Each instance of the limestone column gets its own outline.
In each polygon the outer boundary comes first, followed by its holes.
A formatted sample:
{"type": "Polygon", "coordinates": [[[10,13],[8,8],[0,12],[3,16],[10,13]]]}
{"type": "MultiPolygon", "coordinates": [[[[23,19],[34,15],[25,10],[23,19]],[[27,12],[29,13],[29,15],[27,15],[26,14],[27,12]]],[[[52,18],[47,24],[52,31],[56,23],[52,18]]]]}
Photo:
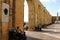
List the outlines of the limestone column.
{"type": "Polygon", "coordinates": [[[44,23],[43,18],[43,14],[44,16],[43,11],[43,7],[40,1],[39,0],[38,7],[38,17],[39,21],[38,19],[39,24],[43,25],[43,21],[44,23]]]}
{"type": "Polygon", "coordinates": [[[3,2],[9,4],[9,24],[8,28],[10,31],[13,27],[12,26],[13,22],[12,24],[12,18],[13,14],[12,16],[14,10],[13,9],[13,1],[15,0],[3,0],[3,2]]]}
{"type": "Polygon", "coordinates": [[[28,29],[29,30],[31,30],[29,31],[34,30],[35,22],[35,8],[34,1],[36,0],[27,0],[29,12],[28,16],[29,14],[29,19],[28,26],[29,24],[28,29]]]}
{"type": "Polygon", "coordinates": [[[44,19],[45,23],[43,24],[47,25],[47,20],[48,22],[47,18],[48,14],[47,16],[47,11],[45,7],[44,9],[44,14],[45,12],[44,16],[45,14],[44,19]]]}
{"type": "Polygon", "coordinates": [[[39,2],[39,0],[34,0],[35,8],[35,26],[38,27],[39,23],[39,8],[38,10],[39,6],[38,8],[39,2]]]}
{"type": "Polygon", "coordinates": [[[9,5],[8,4],[3,2],[2,5],[2,40],[8,40],[8,31],[9,19],[9,5]]]}
{"type": "Polygon", "coordinates": [[[2,11],[2,0],[0,0],[0,40],[2,40],[2,13],[1,15],[2,11]]]}
{"type": "Polygon", "coordinates": [[[2,40],[8,40],[9,36],[8,35],[8,31],[9,19],[9,0],[2,0],[2,18],[1,16],[2,22],[2,40]]]}
{"type": "Polygon", "coordinates": [[[57,14],[57,18],[56,19],[58,23],[58,12],[57,14]]]}
{"type": "Polygon", "coordinates": [[[9,5],[9,10],[10,8],[9,15],[9,30],[11,30],[13,28],[12,23],[12,18],[13,14],[12,16],[13,12],[13,0],[10,0],[9,5]]]}
{"type": "Polygon", "coordinates": [[[39,24],[43,25],[42,24],[42,9],[40,4],[39,9],[39,24]]]}
{"type": "Polygon", "coordinates": [[[39,3],[38,8],[38,24],[39,26],[42,22],[41,17],[42,16],[41,13],[42,15],[41,10],[41,5],[39,3]]]}
{"type": "Polygon", "coordinates": [[[24,0],[14,0],[15,2],[15,6],[14,4],[15,8],[15,27],[18,27],[19,26],[22,32],[23,30],[24,32],[24,0]]]}

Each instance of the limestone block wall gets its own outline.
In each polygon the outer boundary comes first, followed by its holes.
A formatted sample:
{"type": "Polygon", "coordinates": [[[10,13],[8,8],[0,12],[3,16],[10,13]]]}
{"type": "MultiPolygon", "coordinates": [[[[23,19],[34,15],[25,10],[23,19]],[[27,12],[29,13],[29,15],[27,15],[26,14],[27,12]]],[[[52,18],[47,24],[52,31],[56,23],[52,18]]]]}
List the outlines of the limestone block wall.
{"type": "MultiPolygon", "coordinates": [[[[9,21],[7,22],[2,21],[2,40],[8,40],[9,37],[8,37],[8,25],[9,25],[9,21]]],[[[2,3],[5,3],[9,5],[9,0],[2,0],[2,3]]],[[[1,13],[3,13],[1,12],[1,13]]],[[[3,5],[3,4],[2,4],[3,5]]],[[[3,6],[2,7],[3,7],[3,6]]],[[[3,10],[3,9],[2,9],[3,10]]],[[[2,14],[3,15],[3,14],[2,14]]],[[[2,18],[1,18],[2,19],[2,18]]],[[[8,20],[9,20],[9,19],[8,20]]]]}
{"type": "Polygon", "coordinates": [[[48,24],[52,23],[51,22],[51,17],[49,13],[48,14],[48,24]]]}
{"type": "Polygon", "coordinates": [[[46,12],[47,14],[45,7],[44,10],[44,24],[47,24],[47,15],[46,12]]]}
{"type": "MultiPolygon", "coordinates": [[[[49,25],[51,23],[51,16],[49,15],[49,25]]],[[[49,14],[49,13],[48,13],[49,14]]]]}
{"type": "Polygon", "coordinates": [[[48,24],[48,16],[50,15],[47,14],[47,10],[48,9],[44,8],[45,9],[44,13],[45,11],[45,24],[48,25],[47,22],[48,24]]]}
{"type": "Polygon", "coordinates": [[[42,17],[41,19],[42,15],[42,11],[41,13],[42,8],[41,10],[41,5],[38,5],[38,24],[41,24],[42,22],[42,17]]]}
{"type": "Polygon", "coordinates": [[[31,28],[40,24],[42,25],[46,24],[47,25],[51,23],[51,17],[47,10],[41,3],[39,0],[27,0],[29,9],[29,28],[31,28]]]}
{"type": "Polygon", "coordinates": [[[38,1],[36,0],[34,0],[35,10],[35,26],[39,25],[38,24],[38,18],[39,20],[38,15],[38,1]]]}
{"type": "Polygon", "coordinates": [[[16,0],[15,3],[16,1],[15,6],[15,27],[19,26],[22,31],[24,31],[24,26],[23,28],[24,24],[24,0],[16,0]]]}
{"type": "Polygon", "coordinates": [[[44,23],[45,24],[50,24],[51,22],[51,17],[52,17],[46,8],[42,5],[43,9],[43,13],[42,11],[43,15],[42,16],[43,18],[42,19],[44,23]],[[45,20],[43,20],[43,19],[44,19],[45,20]]]}
{"type": "Polygon", "coordinates": [[[2,19],[2,13],[1,15],[2,11],[2,0],[0,0],[0,40],[1,40],[2,36],[2,22],[1,17],[2,19]]]}
{"type": "Polygon", "coordinates": [[[24,31],[24,27],[23,29],[24,23],[24,15],[23,17],[24,13],[24,0],[9,0],[10,9],[9,22],[9,30],[10,30],[15,27],[15,29],[18,25],[22,31],[24,31]]]}
{"type": "Polygon", "coordinates": [[[10,0],[9,4],[10,8],[9,6],[10,11],[9,14],[10,12],[9,17],[9,30],[11,30],[13,28],[12,24],[12,20],[13,8],[13,0],[10,0]]]}
{"type": "Polygon", "coordinates": [[[44,23],[43,19],[44,21],[44,19],[43,15],[44,17],[44,13],[43,10],[44,10],[42,5],[39,0],[34,0],[35,6],[35,26],[39,25],[39,24],[43,25],[44,23]],[[36,19],[36,13],[37,15],[37,22],[36,19]]]}
{"type": "Polygon", "coordinates": [[[15,19],[15,25],[14,23],[15,27],[19,26],[22,32],[24,31],[24,15],[23,17],[24,13],[24,0],[4,0],[0,0],[0,40],[8,40],[9,36],[8,38],[9,34],[8,36],[8,31],[12,29],[13,25],[11,24],[13,24],[12,20],[14,19],[12,18],[13,16],[12,14],[15,12],[15,17],[14,17],[15,19]],[[2,22],[2,3],[6,3],[10,6],[9,9],[10,9],[9,12],[10,10],[9,15],[9,22],[2,22]],[[13,5],[14,7],[13,2],[14,1],[15,1],[16,5],[15,3],[15,9],[13,9],[13,5]]]}
{"type": "Polygon", "coordinates": [[[49,24],[49,19],[48,21],[49,17],[48,12],[47,14],[47,24],[49,24]]]}
{"type": "Polygon", "coordinates": [[[44,11],[44,7],[39,1],[41,8],[41,23],[43,26],[45,22],[45,18],[44,20],[45,16],[44,18],[45,14],[44,11]]]}
{"type": "Polygon", "coordinates": [[[50,24],[51,22],[51,16],[47,10],[41,3],[39,0],[35,0],[36,6],[35,4],[36,9],[35,7],[36,11],[34,12],[37,12],[38,16],[38,19],[36,20],[38,20],[36,24],[37,25],[42,24],[42,25],[46,24],[50,24]]]}
{"type": "Polygon", "coordinates": [[[48,24],[48,14],[46,9],[45,12],[45,24],[48,24]]]}
{"type": "MultiPolygon", "coordinates": [[[[0,0],[0,25],[1,27],[0,27],[0,35],[2,34],[2,40],[8,40],[8,30],[11,30],[13,27],[18,27],[19,26],[22,31],[22,33],[24,31],[24,0],[0,0]],[[9,7],[10,10],[9,9],[10,13],[9,13],[9,22],[8,23],[2,22],[2,4],[3,2],[9,4],[10,7],[9,7]],[[4,38],[4,39],[3,39],[4,38]]],[[[29,30],[30,28],[33,28],[38,25],[41,24],[42,25],[51,23],[51,15],[48,13],[48,11],[44,8],[44,6],[39,2],[39,0],[27,0],[28,6],[29,7],[29,30]],[[36,18],[36,17],[38,17],[36,18]],[[36,16],[37,15],[37,16],[36,16]]],[[[0,39],[1,39],[1,36],[0,36],[0,39]]]]}
{"type": "Polygon", "coordinates": [[[40,4],[38,7],[38,13],[39,11],[38,17],[39,15],[38,19],[39,17],[39,24],[42,24],[42,9],[40,4]]]}
{"type": "Polygon", "coordinates": [[[43,16],[42,14],[43,18],[43,25],[47,24],[46,23],[46,21],[45,21],[47,14],[46,16],[45,10],[47,9],[43,8],[43,16]]]}
{"type": "Polygon", "coordinates": [[[52,23],[52,16],[50,14],[50,23],[52,23]]]}
{"type": "Polygon", "coordinates": [[[5,3],[8,3],[8,5],[10,1],[8,0],[1,0],[5,3]]]}
{"type": "Polygon", "coordinates": [[[4,22],[2,24],[2,40],[8,40],[9,36],[8,38],[8,23],[4,22]]]}

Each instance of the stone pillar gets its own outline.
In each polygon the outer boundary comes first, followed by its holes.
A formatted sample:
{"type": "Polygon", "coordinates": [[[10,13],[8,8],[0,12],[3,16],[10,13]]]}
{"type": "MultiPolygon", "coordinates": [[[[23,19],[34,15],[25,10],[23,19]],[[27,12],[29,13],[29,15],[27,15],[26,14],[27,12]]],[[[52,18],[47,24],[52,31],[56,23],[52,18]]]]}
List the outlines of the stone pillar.
{"type": "Polygon", "coordinates": [[[39,18],[40,20],[39,15],[39,0],[34,0],[35,8],[35,26],[38,27],[39,23],[39,18]]]}
{"type": "Polygon", "coordinates": [[[41,14],[42,16],[41,15],[42,21],[42,23],[40,24],[44,25],[44,9],[42,5],[41,9],[42,8],[41,12],[43,13],[41,14]]]}
{"type": "Polygon", "coordinates": [[[45,19],[44,18],[45,21],[46,26],[48,21],[48,20],[47,16],[48,17],[46,8],[44,8],[44,11],[45,15],[44,13],[45,17],[44,15],[45,19]]]}
{"type": "Polygon", "coordinates": [[[38,6],[38,10],[39,14],[38,12],[38,17],[39,21],[38,19],[39,25],[42,25],[42,9],[40,3],[38,6]]]}
{"type": "Polygon", "coordinates": [[[22,32],[23,30],[24,32],[24,0],[15,0],[15,27],[19,26],[22,32]]]}
{"type": "Polygon", "coordinates": [[[29,11],[29,19],[28,26],[29,24],[28,30],[34,30],[35,22],[35,6],[34,1],[36,0],[27,0],[29,11]]]}
{"type": "Polygon", "coordinates": [[[58,14],[57,12],[57,16],[56,20],[58,21],[58,14]]]}
{"type": "Polygon", "coordinates": [[[9,36],[8,35],[8,31],[9,19],[9,0],[2,0],[2,19],[1,17],[2,21],[2,29],[1,27],[2,31],[2,40],[8,40],[9,36]]]}
{"type": "Polygon", "coordinates": [[[13,1],[15,0],[3,0],[3,2],[9,4],[9,24],[8,28],[10,31],[13,27],[12,26],[13,22],[12,24],[12,18],[13,14],[12,16],[14,10],[13,9],[13,1]]]}
{"type": "Polygon", "coordinates": [[[10,0],[9,5],[10,12],[9,15],[9,30],[12,30],[13,26],[12,25],[12,18],[13,14],[12,16],[13,12],[13,0],[10,0]]]}
{"type": "Polygon", "coordinates": [[[2,0],[0,0],[0,40],[2,40],[2,0]]]}
{"type": "Polygon", "coordinates": [[[2,40],[8,40],[8,31],[9,19],[9,4],[5,3],[2,3],[2,40]]]}
{"type": "Polygon", "coordinates": [[[42,15],[42,23],[44,26],[45,22],[45,16],[44,18],[45,14],[44,11],[45,11],[43,6],[42,15]]]}
{"type": "Polygon", "coordinates": [[[44,27],[46,23],[46,15],[47,17],[46,13],[48,13],[44,10],[46,10],[44,6],[43,5],[43,10],[42,15],[43,13],[42,18],[42,20],[44,27]]]}
{"type": "Polygon", "coordinates": [[[39,0],[37,6],[38,4],[38,25],[43,25],[44,23],[43,24],[44,20],[43,22],[44,18],[43,6],[39,0]]]}

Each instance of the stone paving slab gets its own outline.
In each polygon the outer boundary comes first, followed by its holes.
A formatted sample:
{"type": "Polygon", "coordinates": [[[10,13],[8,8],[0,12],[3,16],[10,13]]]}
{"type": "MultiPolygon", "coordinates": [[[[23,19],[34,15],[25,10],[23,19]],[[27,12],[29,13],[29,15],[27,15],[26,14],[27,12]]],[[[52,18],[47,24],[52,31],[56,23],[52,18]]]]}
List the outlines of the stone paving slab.
{"type": "Polygon", "coordinates": [[[27,40],[43,40],[41,39],[34,38],[30,37],[27,37],[27,40]]]}
{"type": "Polygon", "coordinates": [[[30,32],[26,35],[28,36],[27,39],[28,40],[60,40],[60,39],[54,37],[49,35],[43,34],[39,32],[30,32]]]}
{"type": "Polygon", "coordinates": [[[26,31],[26,35],[28,36],[27,39],[30,40],[60,40],[60,24],[54,24],[47,26],[47,27],[45,30],[44,28],[42,32],[30,31],[26,31]]]}

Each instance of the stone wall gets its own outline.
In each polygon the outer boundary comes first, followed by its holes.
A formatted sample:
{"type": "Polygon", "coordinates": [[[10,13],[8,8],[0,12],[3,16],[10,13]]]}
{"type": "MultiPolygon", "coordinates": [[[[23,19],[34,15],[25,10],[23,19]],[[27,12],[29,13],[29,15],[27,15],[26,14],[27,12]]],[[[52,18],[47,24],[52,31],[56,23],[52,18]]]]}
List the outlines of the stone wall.
{"type": "Polygon", "coordinates": [[[51,16],[47,10],[42,4],[39,0],[27,0],[29,9],[29,23],[28,21],[29,25],[29,29],[30,28],[40,25],[38,24],[45,25],[46,24],[47,25],[51,23],[52,23],[51,20],[51,16]]]}
{"type": "Polygon", "coordinates": [[[2,25],[2,21],[1,23],[2,19],[1,21],[2,16],[1,12],[2,14],[2,0],[0,0],[0,40],[1,40],[2,34],[2,29],[1,31],[2,25]]]}
{"type": "Polygon", "coordinates": [[[8,40],[9,37],[8,32],[10,30],[14,27],[16,28],[18,25],[22,32],[24,31],[24,0],[0,0],[0,40],[8,40]],[[9,10],[10,8],[9,13],[9,22],[2,22],[2,3],[7,3],[9,6],[9,10]],[[13,1],[14,1],[14,2],[13,3],[13,1]],[[15,3],[15,4],[14,5],[14,3],[15,3]],[[15,7],[15,8],[14,9],[14,7],[15,7]]]}
{"type": "Polygon", "coordinates": [[[16,0],[15,7],[15,27],[19,26],[22,31],[24,31],[24,0],[16,0]]]}
{"type": "MultiPolygon", "coordinates": [[[[2,36],[2,40],[8,40],[9,36],[8,38],[8,31],[9,21],[7,22],[2,20],[2,36]]],[[[2,3],[3,6],[4,5],[5,5],[6,8],[6,6],[7,5],[3,4],[3,3],[6,3],[8,6],[9,4],[9,0],[2,0],[2,3]]],[[[3,7],[2,5],[2,7],[1,11],[2,9],[3,11],[3,7]]],[[[2,15],[2,19],[3,19],[3,13],[2,15]]],[[[2,13],[5,11],[1,12],[2,13]]],[[[5,18],[7,18],[6,16],[5,18]]],[[[9,20],[8,18],[7,20],[9,20]]],[[[8,10],[8,12],[9,12],[9,11],[8,10]]],[[[9,16],[8,15],[8,17],[9,17],[9,16]]]]}

